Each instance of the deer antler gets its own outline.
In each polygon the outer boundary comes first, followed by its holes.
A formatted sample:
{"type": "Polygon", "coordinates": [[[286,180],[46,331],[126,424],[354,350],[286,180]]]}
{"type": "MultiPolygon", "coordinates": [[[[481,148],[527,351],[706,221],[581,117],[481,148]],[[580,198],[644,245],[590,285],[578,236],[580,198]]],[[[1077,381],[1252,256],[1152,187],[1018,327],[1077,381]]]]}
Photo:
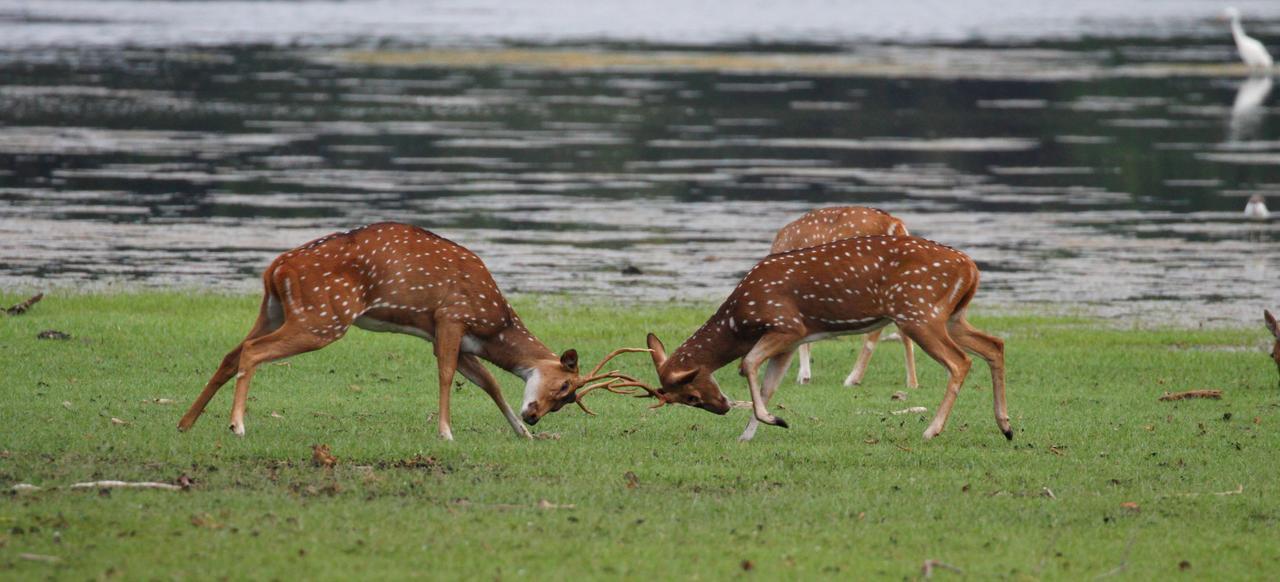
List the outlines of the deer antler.
{"type": "Polygon", "coordinates": [[[625,353],[652,352],[652,350],[645,348],[620,348],[615,350],[602,359],[582,381],[585,383],[611,377],[618,377],[616,370],[605,374],[599,375],[599,371],[605,366],[605,364],[618,355],[625,353]]]}
{"type": "Polygon", "coordinates": [[[623,353],[653,352],[646,348],[619,348],[610,353],[596,365],[586,377],[581,379],[583,386],[574,392],[574,401],[584,412],[595,417],[595,413],[585,406],[583,399],[587,394],[598,389],[604,389],[612,393],[627,395],[636,395],[634,390],[621,390],[621,388],[632,387],[642,388],[654,397],[660,400],[659,406],[666,404],[666,400],[656,391],[633,377],[616,370],[601,374],[600,371],[608,361],[623,353]],[[597,382],[596,384],[586,385],[591,382],[597,382]]]}
{"type": "Polygon", "coordinates": [[[592,391],[602,388],[612,393],[630,395],[634,391],[619,390],[614,383],[625,381],[621,378],[613,378],[607,381],[602,382],[581,388],[574,393],[574,402],[586,413],[595,417],[595,413],[586,407],[582,399],[592,391]]]}
{"type": "Polygon", "coordinates": [[[629,378],[620,383],[612,384],[612,388],[637,387],[642,389],[648,394],[637,394],[633,391],[621,392],[623,393],[630,394],[638,398],[644,398],[651,397],[657,399],[658,403],[649,408],[654,409],[659,408],[670,403],[666,396],[644,383],[632,378],[629,378]]]}

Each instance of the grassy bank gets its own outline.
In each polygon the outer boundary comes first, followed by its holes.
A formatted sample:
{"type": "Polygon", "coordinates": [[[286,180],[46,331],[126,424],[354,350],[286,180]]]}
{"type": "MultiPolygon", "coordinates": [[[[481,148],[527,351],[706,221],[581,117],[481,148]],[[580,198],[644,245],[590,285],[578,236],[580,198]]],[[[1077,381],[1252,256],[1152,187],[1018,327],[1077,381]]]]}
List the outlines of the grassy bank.
{"type": "MultiPolygon", "coordinates": [[[[434,365],[428,345],[414,338],[356,331],[328,349],[265,368],[255,379],[245,439],[226,431],[231,389],[221,392],[191,433],[178,435],[173,426],[221,358],[245,333],[256,310],[256,297],[127,295],[50,297],[24,316],[0,319],[0,488],[27,482],[46,489],[0,498],[0,577],[259,578],[389,576],[564,579],[592,576],[722,579],[742,576],[912,578],[933,558],[975,577],[1075,579],[1112,573],[1140,579],[1182,574],[1238,578],[1273,577],[1280,568],[1280,486],[1275,460],[1280,447],[1280,393],[1261,329],[1124,331],[1084,319],[975,316],[975,324],[1007,339],[1010,408],[1017,438],[1007,443],[994,426],[987,367],[977,362],[945,433],[929,443],[920,439],[929,414],[889,415],[906,406],[937,407],[944,379],[941,367],[921,355],[921,385],[905,403],[889,400],[902,386],[901,344],[883,342],[862,388],[839,386],[853,359],[849,340],[815,344],[814,385],[783,384],[774,409],[792,423],[790,431],[765,427],[751,444],[736,443],[747,411],[720,417],[689,408],[646,409],[646,403],[607,394],[592,395],[594,419],[568,408],[535,427],[549,439],[517,441],[489,399],[469,384],[453,399],[455,443],[441,442],[426,416],[436,408],[434,365]],[[67,490],[69,483],[99,479],[171,481],[184,474],[195,482],[188,492],[67,490]],[[1221,387],[1224,399],[1156,402],[1161,392],[1221,387]],[[311,444],[327,443],[340,460],[333,470],[311,466],[311,444]],[[70,341],[36,340],[45,328],[71,333],[70,341]]],[[[641,344],[650,329],[674,347],[708,315],[710,307],[578,305],[561,298],[523,297],[516,303],[530,327],[556,351],[575,346],[592,363],[613,347],[641,344]]],[[[618,361],[622,370],[653,379],[648,358],[635,354],[618,361]]],[[[746,399],[745,383],[728,368],[719,377],[732,396],[746,399]]],[[[509,401],[519,401],[519,381],[501,373],[509,401]]]]}

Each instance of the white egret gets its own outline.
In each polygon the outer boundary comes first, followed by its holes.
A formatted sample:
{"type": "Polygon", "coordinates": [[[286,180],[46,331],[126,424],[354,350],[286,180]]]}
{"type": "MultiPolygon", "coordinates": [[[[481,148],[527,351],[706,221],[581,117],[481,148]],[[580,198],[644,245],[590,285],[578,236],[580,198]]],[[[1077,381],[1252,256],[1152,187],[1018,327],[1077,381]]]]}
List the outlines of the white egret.
{"type": "Polygon", "coordinates": [[[1225,11],[1225,18],[1230,19],[1232,32],[1240,57],[1250,69],[1270,69],[1273,64],[1273,59],[1261,42],[1249,36],[1245,33],[1241,24],[1241,16],[1239,10],[1233,7],[1228,7],[1225,11]]]}

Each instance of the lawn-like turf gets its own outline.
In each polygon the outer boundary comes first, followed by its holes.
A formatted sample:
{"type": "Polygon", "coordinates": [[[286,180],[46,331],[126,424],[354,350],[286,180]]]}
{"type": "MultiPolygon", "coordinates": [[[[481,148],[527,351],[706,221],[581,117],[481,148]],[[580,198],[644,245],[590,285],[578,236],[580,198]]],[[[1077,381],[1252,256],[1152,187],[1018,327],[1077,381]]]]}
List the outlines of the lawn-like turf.
{"type": "MultiPolygon", "coordinates": [[[[357,331],[324,350],[263,368],[254,380],[245,439],[226,430],[232,389],[225,387],[190,434],[178,434],[174,425],[225,353],[243,336],[257,311],[255,297],[188,296],[171,293],[49,297],[26,315],[0,319],[0,488],[26,482],[45,488],[0,499],[0,578],[317,578],[406,576],[481,579],[680,578],[913,578],[930,558],[964,570],[935,572],[935,577],[1080,579],[1110,573],[1129,579],[1180,576],[1274,579],[1280,572],[1280,394],[1263,327],[1234,330],[1118,330],[1085,318],[982,317],[980,296],[973,322],[1007,341],[1009,400],[1016,440],[1008,443],[994,425],[987,367],[977,359],[945,433],[928,443],[920,436],[942,395],[943,369],[919,353],[921,386],[904,402],[889,400],[902,386],[901,344],[883,341],[863,387],[841,387],[854,353],[848,338],[815,344],[814,385],[796,386],[791,372],[772,406],[793,428],[763,427],[753,443],[735,442],[748,411],[718,417],[692,408],[646,409],[649,402],[602,393],[590,397],[597,418],[568,407],[535,427],[557,439],[518,441],[484,393],[467,384],[453,399],[455,443],[441,442],[427,417],[436,407],[435,368],[429,345],[415,338],[357,331]],[[72,482],[105,479],[172,481],[185,473],[195,482],[188,492],[67,490],[72,482]],[[1221,387],[1224,399],[1158,402],[1161,392],[1221,387]],[[333,470],[311,466],[311,444],[326,443],[340,460],[333,470]],[[36,340],[45,328],[71,333],[70,341],[36,340]],[[890,415],[906,406],[927,406],[931,414],[890,415]],[[21,554],[55,556],[57,563],[30,560],[21,554]]],[[[712,306],[584,304],[558,297],[520,297],[515,303],[531,329],[556,351],[575,346],[591,365],[612,347],[641,345],[646,331],[655,330],[672,349],[708,315],[712,306]]],[[[624,371],[653,380],[652,364],[642,353],[615,360],[624,371]]],[[[732,397],[747,398],[744,382],[730,366],[718,377],[732,397]]],[[[521,382],[499,371],[508,399],[518,405],[521,382]]]]}

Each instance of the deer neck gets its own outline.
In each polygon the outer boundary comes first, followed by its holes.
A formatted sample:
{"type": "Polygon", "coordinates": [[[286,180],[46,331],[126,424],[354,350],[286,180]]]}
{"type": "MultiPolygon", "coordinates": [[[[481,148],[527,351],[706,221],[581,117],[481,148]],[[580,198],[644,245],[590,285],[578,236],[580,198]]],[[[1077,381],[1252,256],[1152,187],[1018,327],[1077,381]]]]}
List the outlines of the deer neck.
{"type": "Polygon", "coordinates": [[[532,375],[538,362],[558,361],[557,355],[553,352],[525,327],[519,317],[512,313],[508,326],[497,333],[480,340],[478,355],[497,366],[526,380],[532,375]]]}
{"type": "Polygon", "coordinates": [[[746,355],[750,348],[750,343],[741,341],[737,334],[738,324],[723,306],[719,311],[674,351],[668,359],[666,366],[673,370],[681,370],[703,368],[713,372],[746,355]]]}

